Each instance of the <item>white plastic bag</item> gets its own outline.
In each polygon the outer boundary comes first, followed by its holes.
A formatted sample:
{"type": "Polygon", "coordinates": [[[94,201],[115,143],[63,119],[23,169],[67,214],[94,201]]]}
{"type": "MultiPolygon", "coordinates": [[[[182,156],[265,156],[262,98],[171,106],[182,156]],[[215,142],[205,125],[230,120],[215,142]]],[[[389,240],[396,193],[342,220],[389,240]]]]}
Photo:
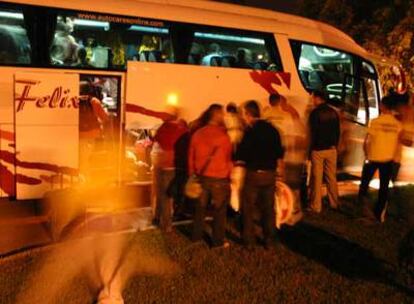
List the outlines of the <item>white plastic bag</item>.
{"type": "Polygon", "coordinates": [[[239,166],[235,166],[237,167],[234,167],[231,173],[231,193],[230,204],[233,210],[237,212],[240,211],[241,202],[240,204],[240,202],[241,190],[243,186],[246,171],[244,167],[239,166]]]}
{"type": "Polygon", "coordinates": [[[274,207],[276,215],[276,219],[275,223],[277,228],[280,229],[283,224],[287,224],[291,225],[291,219],[293,215],[294,209],[294,201],[295,203],[294,195],[291,189],[284,183],[280,181],[277,181],[276,184],[275,203],[274,207]]]}

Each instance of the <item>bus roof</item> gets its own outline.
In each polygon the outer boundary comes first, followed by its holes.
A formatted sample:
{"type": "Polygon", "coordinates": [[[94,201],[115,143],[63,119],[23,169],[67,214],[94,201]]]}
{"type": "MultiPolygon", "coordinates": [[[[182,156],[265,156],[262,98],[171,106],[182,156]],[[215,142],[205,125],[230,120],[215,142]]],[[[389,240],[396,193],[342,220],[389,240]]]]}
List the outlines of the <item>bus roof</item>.
{"type": "Polygon", "coordinates": [[[287,35],[289,39],[304,41],[327,46],[356,54],[369,59],[367,51],[357,44],[350,36],[330,25],[317,21],[289,14],[268,10],[206,0],[98,0],[56,0],[52,1],[42,0],[8,0],[7,2],[26,4],[49,6],[53,7],[96,12],[167,20],[241,29],[276,33],[287,35]]]}

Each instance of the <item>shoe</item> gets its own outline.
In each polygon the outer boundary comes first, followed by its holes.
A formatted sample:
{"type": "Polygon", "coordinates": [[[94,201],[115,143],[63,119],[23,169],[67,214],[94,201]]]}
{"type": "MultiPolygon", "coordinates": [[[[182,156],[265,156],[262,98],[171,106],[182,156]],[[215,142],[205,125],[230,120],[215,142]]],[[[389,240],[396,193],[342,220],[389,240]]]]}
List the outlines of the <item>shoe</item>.
{"type": "Polygon", "coordinates": [[[313,214],[320,214],[321,212],[322,211],[318,211],[310,207],[309,207],[305,209],[306,213],[313,214]]]}

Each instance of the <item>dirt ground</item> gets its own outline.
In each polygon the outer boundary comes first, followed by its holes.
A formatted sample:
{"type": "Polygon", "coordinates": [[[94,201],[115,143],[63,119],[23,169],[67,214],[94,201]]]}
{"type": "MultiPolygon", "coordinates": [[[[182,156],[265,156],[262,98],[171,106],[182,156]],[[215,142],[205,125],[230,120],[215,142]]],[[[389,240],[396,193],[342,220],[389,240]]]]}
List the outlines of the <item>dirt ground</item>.
{"type": "MultiPolygon", "coordinates": [[[[231,232],[228,237],[232,246],[227,249],[210,249],[205,242],[191,243],[188,236],[192,226],[179,226],[172,234],[164,235],[156,230],[125,236],[126,244],[121,250],[123,268],[121,278],[125,303],[414,303],[413,293],[404,284],[404,270],[398,267],[398,251],[401,241],[410,228],[407,223],[390,217],[384,225],[368,225],[355,218],[354,214],[325,210],[321,215],[307,215],[301,223],[294,227],[287,227],[280,231],[275,249],[266,250],[260,245],[249,251],[242,247],[238,238],[235,217],[230,222],[231,232]]],[[[68,250],[54,247],[27,252],[0,259],[0,303],[56,303],[85,304],[94,303],[99,284],[94,281],[91,268],[93,260],[85,258],[92,252],[94,257],[103,257],[108,252],[117,248],[115,242],[104,239],[96,243],[82,243],[82,246],[68,245],[68,250]]]]}

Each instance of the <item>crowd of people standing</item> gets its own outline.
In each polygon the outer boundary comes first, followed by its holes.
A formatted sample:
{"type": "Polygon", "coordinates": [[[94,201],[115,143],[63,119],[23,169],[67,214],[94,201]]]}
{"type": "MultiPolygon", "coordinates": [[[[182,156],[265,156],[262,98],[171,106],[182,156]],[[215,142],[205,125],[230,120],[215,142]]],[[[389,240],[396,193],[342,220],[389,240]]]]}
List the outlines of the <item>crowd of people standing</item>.
{"type": "MultiPolygon", "coordinates": [[[[304,168],[303,163],[284,162],[285,152],[291,148],[292,138],[286,134],[299,120],[282,107],[284,97],[276,93],[269,96],[269,106],[263,111],[259,103],[253,99],[238,107],[232,103],[224,107],[219,104],[211,104],[198,119],[188,124],[181,118],[177,110],[159,117],[164,121],[154,138],[157,155],[154,165],[154,185],[156,200],[154,220],[164,232],[170,232],[172,228],[173,211],[182,208],[186,199],[190,198],[193,206],[193,223],[192,240],[196,242],[203,239],[205,220],[207,208],[211,206],[213,217],[211,243],[212,247],[227,247],[226,236],[227,213],[231,195],[235,190],[240,200],[240,205],[237,211],[241,211],[241,234],[245,247],[252,247],[256,241],[253,215],[258,212],[263,235],[263,244],[267,249],[273,246],[275,238],[275,201],[276,181],[281,171],[289,171],[285,179],[294,192],[301,187],[304,168]],[[236,168],[242,168],[244,173],[242,189],[234,189],[232,174],[236,168]]],[[[364,145],[365,159],[358,201],[363,210],[363,219],[371,221],[383,222],[388,196],[389,181],[396,176],[398,168],[398,157],[402,145],[411,145],[413,140],[407,140],[400,117],[396,117],[391,108],[399,97],[394,94],[382,99],[380,116],[370,122],[364,145]],[[378,168],[380,176],[380,189],[377,205],[371,206],[366,198],[369,183],[378,168]]],[[[338,149],[341,135],[341,122],[340,111],[330,105],[324,92],[314,91],[311,95],[313,106],[308,118],[307,127],[302,124],[303,130],[307,130],[310,182],[310,192],[307,212],[320,213],[322,208],[322,183],[326,182],[329,205],[333,209],[343,208],[339,198],[337,180],[338,149]]],[[[301,214],[300,196],[296,196],[295,213],[301,214]]],[[[147,114],[149,110],[139,107],[138,111],[147,114]]]]}

